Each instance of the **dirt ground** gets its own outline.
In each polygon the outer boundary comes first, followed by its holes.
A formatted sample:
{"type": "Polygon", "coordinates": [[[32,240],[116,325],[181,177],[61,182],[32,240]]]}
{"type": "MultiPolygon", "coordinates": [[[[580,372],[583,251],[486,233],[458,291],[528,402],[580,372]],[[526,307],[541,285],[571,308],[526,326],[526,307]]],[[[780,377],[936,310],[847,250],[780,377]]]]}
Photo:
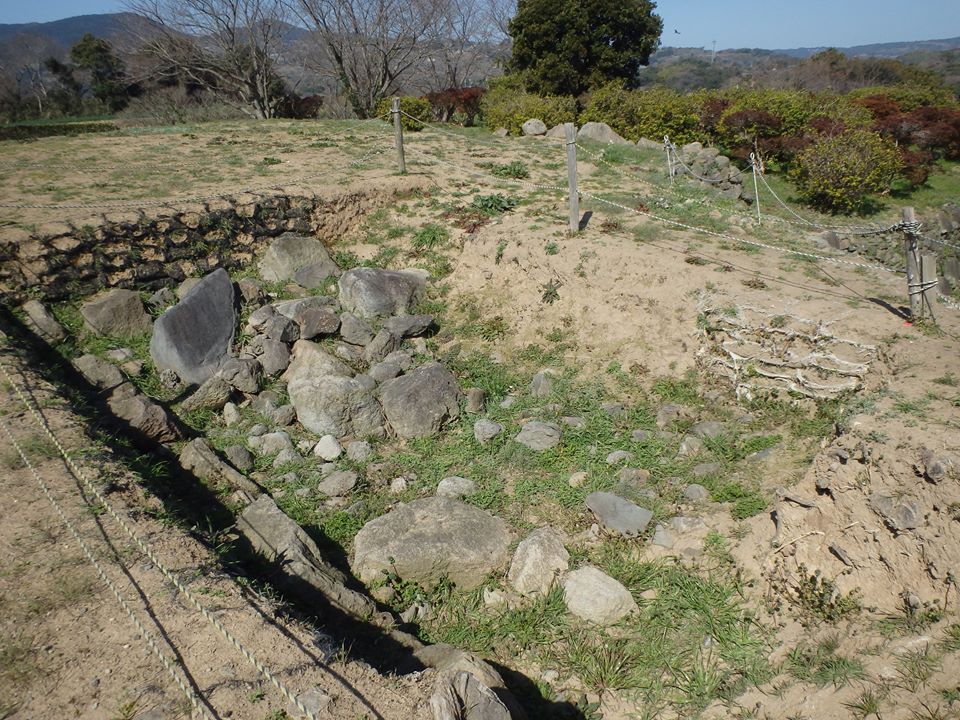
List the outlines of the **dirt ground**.
{"type": "MultiPolygon", "coordinates": [[[[857,591],[868,613],[864,619],[831,627],[805,627],[770,605],[767,614],[776,629],[774,659],[801,641],[839,632],[839,651],[869,657],[868,676],[891,697],[884,719],[960,717],[940,691],[957,685],[960,667],[956,651],[944,654],[921,682],[905,678],[904,659],[939,646],[946,627],[955,622],[960,562],[960,481],[955,472],[937,483],[924,476],[925,456],[959,454],[960,310],[937,306],[937,328],[905,322],[905,278],[840,262],[807,262],[783,249],[796,246],[841,261],[870,262],[824,250],[803,228],[770,224],[759,230],[740,218],[723,216],[736,236],[775,244],[771,250],[740,246],[722,238],[672,229],[654,220],[584,199],[584,209],[594,213],[581,234],[565,233],[566,206],[558,193],[490,178],[480,164],[524,159],[533,171],[527,183],[560,184],[564,171],[559,148],[531,138],[495,144],[425,133],[410,142],[410,171],[432,179],[443,202],[454,203],[477,187],[536,199],[472,233],[457,232],[444,299],[452,308],[471,308],[483,318],[500,317],[508,333],[489,342],[491,355],[508,361],[517,350],[557,332],[567,340],[566,361],[590,371],[614,364],[644,380],[698,369],[732,403],[738,387],[705,360],[714,351],[703,320],[711,312],[750,314],[757,337],[768,338],[779,317],[800,319],[834,337],[872,349],[867,369],[849,403],[849,431],[822,447],[801,472],[773,462],[764,467],[764,487],[791,495],[744,525],[732,550],[742,571],[756,580],[751,599],[761,606],[777,588],[796,587],[815,571],[835,580],[839,596],[857,591]],[[909,532],[891,532],[869,506],[874,494],[917,501],[923,521],[909,532]],[[925,608],[939,602],[943,619],[891,639],[876,629],[886,619],[902,616],[907,598],[925,608]],[[543,300],[549,286],[557,297],[543,300]]],[[[29,474],[7,446],[0,502],[9,509],[0,525],[0,622],[4,651],[0,680],[0,717],[187,717],[185,701],[82,555],[29,474]]],[[[173,194],[210,195],[235,187],[289,180],[327,184],[329,179],[304,180],[315,167],[338,168],[375,147],[385,151],[361,169],[337,170],[342,181],[372,181],[392,171],[388,127],[338,128],[332,137],[316,126],[275,123],[260,135],[239,124],[127,137],[41,140],[5,157],[0,203],[79,203],[154,197],[161,191],[149,169],[164,152],[199,163],[193,179],[172,183],[173,194]],[[102,166],[129,165],[94,183],[80,165],[56,168],[76,157],[102,166]],[[206,174],[223,162],[235,167],[229,174],[206,174]],[[50,159],[47,167],[27,167],[39,157],[50,159]],[[264,164],[261,156],[283,158],[280,164],[264,164]]],[[[217,569],[216,558],[187,533],[150,515],[154,500],[125,475],[110,499],[133,516],[138,530],[240,638],[297,693],[318,686],[330,699],[331,718],[422,718],[429,677],[382,678],[363,664],[348,662],[311,630],[217,569]]],[[[171,654],[174,647],[216,717],[265,718],[278,709],[294,710],[148,566],[107,517],[85,505],[75,483],[5,387],[2,412],[73,520],[171,654]]],[[[796,681],[750,691],[736,701],[743,717],[870,718],[851,709],[868,685],[810,687],[796,681]]],[[[10,238],[59,221],[92,222],[105,208],[24,209],[0,209],[0,225],[10,238]]],[[[28,379],[53,426],[71,449],[89,444],[67,407],[37,377],[28,379]]],[[[598,165],[581,164],[582,189],[589,194],[618,186],[598,165]]],[[[436,219],[436,208],[411,202],[404,221],[436,219]]],[[[358,235],[345,238],[344,246],[364,258],[377,250],[358,235]]],[[[604,718],[634,717],[637,709],[609,702],[604,718]]],[[[728,517],[707,518],[708,526],[733,531],[728,517]]],[[[707,709],[707,717],[731,717],[725,706],[707,709]]]]}
{"type": "MultiPolygon", "coordinates": [[[[148,719],[191,717],[191,705],[84,555],[4,433],[0,503],[6,510],[0,528],[0,717],[28,720],[54,717],[148,719]]],[[[390,680],[362,663],[345,661],[341,645],[320,630],[287,615],[277,603],[222,572],[215,556],[183,529],[163,520],[159,501],[148,496],[102,448],[91,448],[75,417],[47,384],[31,373],[16,379],[29,386],[51,427],[90,478],[115,477],[108,499],[159,558],[243,644],[293,692],[319,700],[318,717],[347,718],[417,718],[429,684],[420,673],[390,680]]],[[[284,710],[294,717],[298,711],[159,573],[97,504],[88,502],[79,484],[6,382],[0,398],[2,417],[79,534],[168,658],[173,658],[191,686],[205,701],[207,714],[194,717],[277,719],[284,710]]],[[[6,353],[2,361],[9,366],[15,360],[6,353]]]]}

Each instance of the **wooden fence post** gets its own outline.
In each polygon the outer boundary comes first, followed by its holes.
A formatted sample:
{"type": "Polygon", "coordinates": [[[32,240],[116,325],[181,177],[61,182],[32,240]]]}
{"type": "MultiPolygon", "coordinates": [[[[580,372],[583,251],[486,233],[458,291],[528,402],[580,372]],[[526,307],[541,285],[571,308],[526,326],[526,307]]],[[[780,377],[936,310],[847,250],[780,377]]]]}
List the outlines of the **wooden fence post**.
{"type": "Polygon", "coordinates": [[[922,296],[923,306],[929,314],[931,319],[935,320],[934,309],[934,304],[939,292],[939,283],[937,277],[937,256],[932,253],[922,253],[920,259],[920,279],[922,286],[922,296]]]}
{"type": "Polygon", "coordinates": [[[668,173],[671,185],[674,185],[675,167],[674,169],[671,144],[668,135],[664,135],[664,147],[666,152],[668,165],[668,173]]]}
{"type": "Polygon", "coordinates": [[[564,123],[566,141],[569,194],[569,229],[571,233],[579,233],[580,225],[576,144],[576,127],[574,123],[564,123]]]}
{"type": "Polygon", "coordinates": [[[392,99],[391,112],[393,116],[395,131],[398,167],[399,174],[406,174],[406,169],[403,142],[403,138],[402,119],[400,109],[400,98],[395,96],[392,99]]]}
{"type": "Polygon", "coordinates": [[[916,215],[913,207],[903,207],[900,220],[904,223],[907,282],[911,316],[912,321],[922,318],[923,305],[920,292],[922,285],[920,274],[920,262],[916,229],[916,215]]]}

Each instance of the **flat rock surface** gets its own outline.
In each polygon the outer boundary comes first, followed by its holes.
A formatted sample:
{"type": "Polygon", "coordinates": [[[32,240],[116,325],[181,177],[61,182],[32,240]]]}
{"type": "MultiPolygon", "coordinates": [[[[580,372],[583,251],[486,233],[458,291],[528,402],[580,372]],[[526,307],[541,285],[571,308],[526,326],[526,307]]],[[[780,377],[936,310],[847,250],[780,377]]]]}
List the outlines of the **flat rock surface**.
{"type": "Polygon", "coordinates": [[[587,496],[586,505],[594,514],[601,525],[607,530],[618,533],[626,537],[635,537],[644,531],[652,518],[652,512],[611,493],[603,492],[594,492],[587,496]]]}
{"type": "Polygon", "coordinates": [[[150,346],[151,356],[158,368],[172,370],[185,382],[199,385],[212,376],[228,357],[237,324],[234,287],[227,272],[221,268],[208,275],[179,302],[166,311],[156,320],[150,346]]]}
{"type": "Polygon", "coordinates": [[[387,514],[370,521],[360,530],[355,539],[352,568],[361,581],[370,583],[382,577],[382,570],[394,571],[402,579],[414,580],[428,587],[432,586],[443,577],[449,577],[460,589],[470,590],[479,586],[489,574],[505,566],[509,558],[510,533],[502,520],[474,506],[444,497],[429,497],[399,506],[387,514]]]}
{"type": "Polygon", "coordinates": [[[637,609],[637,605],[630,592],[620,583],[593,566],[585,566],[568,574],[564,584],[564,598],[570,612],[578,617],[598,625],[611,625],[637,609]]]}
{"type": "Polygon", "coordinates": [[[460,391],[455,378],[449,370],[439,363],[433,362],[416,369],[405,375],[384,382],[381,386],[380,397],[387,420],[398,437],[407,438],[426,437],[437,433],[446,422],[459,416],[460,391]]]}

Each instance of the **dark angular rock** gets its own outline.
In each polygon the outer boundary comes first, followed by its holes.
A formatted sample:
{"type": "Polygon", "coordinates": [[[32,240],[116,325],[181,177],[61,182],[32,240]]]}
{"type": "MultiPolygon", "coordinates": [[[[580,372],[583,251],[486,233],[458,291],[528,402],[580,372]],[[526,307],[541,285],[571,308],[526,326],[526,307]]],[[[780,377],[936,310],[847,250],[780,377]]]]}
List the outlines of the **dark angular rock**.
{"type": "Polygon", "coordinates": [[[407,313],[419,298],[425,286],[425,280],[413,273],[361,267],[344,272],[339,281],[340,301],[343,307],[363,318],[384,318],[394,315],[407,313]]]}
{"type": "Polygon", "coordinates": [[[455,378],[449,370],[439,363],[434,362],[423,366],[403,376],[384,382],[381,387],[380,396],[386,418],[396,434],[403,438],[427,437],[438,432],[445,422],[459,417],[460,392],[455,378]]]}
{"type": "Polygon", "coordinates": [[[201,384],[215,373],[226,360],[233,340],[236,325],[235,290],[227,272],[221,268],[207,276],[182,300],[157,319],[150,345],[151,356],[158,368],[172,370],[184,381],[194,384],[201,384]]]}

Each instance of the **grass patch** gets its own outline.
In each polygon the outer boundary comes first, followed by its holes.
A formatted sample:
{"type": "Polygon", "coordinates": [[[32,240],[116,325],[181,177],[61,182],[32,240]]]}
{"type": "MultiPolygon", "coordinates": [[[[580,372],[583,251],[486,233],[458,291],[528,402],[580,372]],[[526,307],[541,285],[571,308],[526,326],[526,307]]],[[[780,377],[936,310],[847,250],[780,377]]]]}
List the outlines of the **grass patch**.
{"type": "Polygon", "coordinates": [[[815,644],[804,642],[789,652],[786,663],[790,673],[800,680],[823,686],[831,684],[838,688],[865,676],[864,666],[859,660],[838,654],[840,639],[838,635],[831,635],[815,644]]]}

